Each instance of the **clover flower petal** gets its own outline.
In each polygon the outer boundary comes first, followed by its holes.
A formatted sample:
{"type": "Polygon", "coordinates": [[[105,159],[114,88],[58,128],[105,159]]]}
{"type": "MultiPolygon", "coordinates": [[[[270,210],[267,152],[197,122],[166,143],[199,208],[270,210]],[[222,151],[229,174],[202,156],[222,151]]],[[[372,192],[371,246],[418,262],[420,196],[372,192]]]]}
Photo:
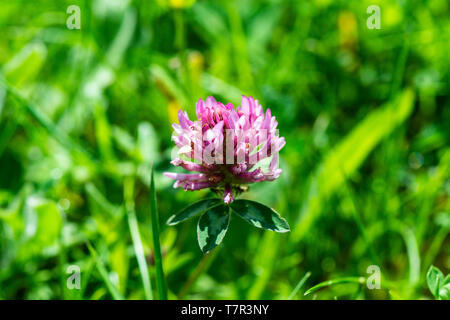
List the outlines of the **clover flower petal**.
{"type": "Polygon", "coordinates": [[[186,174],[165,172],[165,176],[175,180],[174,188],[180,187],[190,191],[208,188],[223,195],[223,201],[227,204],[231,203],[239,193],[246,189],[247,184],[252,183],[276,180],[280,175],[282,170],[278,168],[278,152],[285,146],[285,139],[278,136],[276,119],[271,113],[270,109],[264,110],[257,100],[252,97],[242,96],[241,105],[236,108],[230,103],[225,105],[212,97],[208,97],[205,102],[200,98],[196,105],[197,120],[191,121],[186,113],[181,110],[178,113],[179,124],[173,124],[174,133],[172,139],[178,148],[178,157],[170,162],[175,166],[179,166],[189,171],[199,173],[186,174]],[[258,167],[258,163],[270,157],[270,164],[266,170],[258,167]]]}

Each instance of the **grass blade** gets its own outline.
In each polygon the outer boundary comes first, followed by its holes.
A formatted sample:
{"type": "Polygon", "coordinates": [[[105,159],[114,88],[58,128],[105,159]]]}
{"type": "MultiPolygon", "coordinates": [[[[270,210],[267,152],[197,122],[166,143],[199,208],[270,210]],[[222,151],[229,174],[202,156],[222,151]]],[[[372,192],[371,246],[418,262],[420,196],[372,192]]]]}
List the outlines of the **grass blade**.
{"type": "Polygon", "coordinates": [[[348,283],[357,283],[362,284],[366,281],[364,277],[344,277],[342,278],[341,278],[325,281],[318,284],[307,290],[304,294],[305,296],[310,294],[324,287],[333,285],[337,284],[348,283]]]}
{"type": "Polygon", "coordinates": [[[88,250],[89,248],[90,253],[94,260],[97,268],[102,278],[106,285],[109,292],[115,301],[116,300],[123,300],[124,298],[115,285],[110,281],[108,273],[103,263],[98,256],[97,252],[95,250],[92,245],[88,242],[87,244],[88,250]]]}
{"type": "Polygon", "coordinates": [[[409,281],[412,286],[417,285],[420,280],[420,270],[421,260],[416,237],[413,231],[409,228],[405,226],[401,225],[401,230],[400,232],[405,242],[407,253],[409,265],[409,281]]]}
{"type": "Polygon", "coordinates": [[[299,281],[297,285],[292,292],[288,298],[288,300],[292,300],[296,295],[298,291],[302,288],[306,281],[311,275],[311,272],[307,272],[301,280],[299,281]]]}
{"type": "Polygon", "coordinates": [[[127,213],[128,221],[130,232],[132,237],[133,245],[139,268],[144,289],[145,296],[147,300],[152,300],[153,298],[150,279],[149,275],[147,262],[145,256],[143,247],[140,235],[134,207],[133,193],[134,179],[132,178],[126,178],[124,185],[124,191],[125,205],[127,213]]]}
{"type": "Polygon", "coordinates": [[[151,171],[150,188],[150,207],[152,231],[153,243],[154,256],[156,272],[156,279],[157,289],[159,296],[160,300],[167,300],[167,288],[163,270],[161,249],[160,242],[159,220],[157,211],[156,200],[156,194],[154,182],[154,171],[153,166],[151,171]]]}

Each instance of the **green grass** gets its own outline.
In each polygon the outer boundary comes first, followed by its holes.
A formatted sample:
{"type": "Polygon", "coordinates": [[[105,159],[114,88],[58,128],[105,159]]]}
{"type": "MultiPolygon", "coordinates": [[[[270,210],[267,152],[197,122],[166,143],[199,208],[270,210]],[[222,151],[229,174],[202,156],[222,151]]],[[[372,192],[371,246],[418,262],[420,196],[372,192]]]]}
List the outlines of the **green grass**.
{"type": "Polygon", "coordinates": [[[0,299],[429,299],[447,297],[443,283],[450,270],[450,161],[449,4],[444,0],[395,2],[385,1],[184,1],[185,8],[172,8],[169,1],[40,1],[30,2],[15,0],[2,2],[0,16],[0,268],[0,299]],[[212,95],[222,102],[240,103],[240,94],[252,95],[275,115],[287,144],[280,154],[281,178],[254,186],[243,197],[273,207],[289,224],[291,232],[280,234],[256,229],[233,214],[223,244],[204,256],[198,246],[196,228],[199,217],[169,227],[168,218],[195,202],[215,196],[209,191],[187,192],[172,188],[172,181],[161,174],[175,169],[170,164],[173,148],[171,124],[177,121],[177,111],[181,108],[194,118],[196,100],[212,95]],[[381,30],[369,30],[366,26],[366,7],[377,3],[381,9],[381,30]],[[67,5],[80,5],[82,22],[80,31],[66,29],[67,5]],[[81,290],[71,290],[66,287],[68,266],[81,267],[81,290]],[[369,265],[380,266],[381,289],[370,289],[365,285],[369,265]]]}
{"type": "Polygon", "coordinates": [[[149,275],[147,263],[142,243],[138,225],[134,208],[133,191],[134,178],[130,178],[125,180],[124,187],[124,196],[126,204],[126,208],[127,212],[130,231],[132,237],[134,250],[138,264],[144,290],[146,299],[152,300],[153,298],[152,290],[149,275]]]}
{"type": "Polygon", "coordinates": [[[153,249],[155,265],[156,280],[158,295],[161,300],[167,300],[167,289],[166,280],[164,274],[162,262],[163,258],[162,257],[160,240],[159,223],[159,219],[157,209],[156,191],[155,190],[154,173],[153,166],[151,170],[150,185],[150,205],[151,221],[152,229],[153,249]]]}

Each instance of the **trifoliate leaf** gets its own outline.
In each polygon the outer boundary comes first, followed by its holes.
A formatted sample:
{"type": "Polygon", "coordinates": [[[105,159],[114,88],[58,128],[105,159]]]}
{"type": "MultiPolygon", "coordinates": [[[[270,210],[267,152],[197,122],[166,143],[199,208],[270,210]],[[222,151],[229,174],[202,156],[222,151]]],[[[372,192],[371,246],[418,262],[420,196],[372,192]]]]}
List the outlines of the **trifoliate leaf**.
{"type": "Polygon", "coordinates": [[[204,254],[209,252],[221,243],[227,231],[229,223],[230,217],[229,211],[229,207],[225,205],[220,205],[210,209],[205,213],[203,214],[198,223],[197,230],[198,236],[198,240],[200,247],[204,254]]]}
{"type": "Polygon", "coordinates": [[[236,200],[231,204],[231,208],[242,218],[251,224],[256,227],[270,230],[282,233],[291,231],[286,220],[279,215],[276,211],[270,208],[265,205],[258,202],[247,200],[236,200]]]}
{"type": "Polygon", "coordinates": [[[207,200],[202,200],[195,203],[189,206],[178,213],[173,215],[168,219],[167,224],[170,225],[175,225],[188,219],[196,215],[204,212],[213,207],[221,204],[223,202],[219,199],[205,199],[207,200]]]}

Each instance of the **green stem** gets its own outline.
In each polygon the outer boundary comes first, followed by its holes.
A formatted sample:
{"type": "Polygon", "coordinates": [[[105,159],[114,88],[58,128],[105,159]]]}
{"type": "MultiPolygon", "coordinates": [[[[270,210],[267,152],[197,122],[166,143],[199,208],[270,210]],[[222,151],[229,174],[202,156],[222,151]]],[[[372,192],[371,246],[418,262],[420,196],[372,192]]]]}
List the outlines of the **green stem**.
{"type": "Polygon", "coordinates": [[[156,282],[160,300],[167,300],[167,287],[164,274],[162,262],[162,257],[160,241],[159,220],[156,203],[156,194],[154,182],[154,172],[153,167],[151,171],[150,188],[150,204],[153,244],[154,256],[156,272],[156,282]]]}
{"type": "Polygon", "coordinates": [[[206,271],[216,256],[218,251],[220,247],[218,247],[205,255],[204,255],[200,262],[194,271],[189,278],[180,291],[178,295],[178,299],[183,299],[190,289],[195,282],[204,271],[206,271]]]}

